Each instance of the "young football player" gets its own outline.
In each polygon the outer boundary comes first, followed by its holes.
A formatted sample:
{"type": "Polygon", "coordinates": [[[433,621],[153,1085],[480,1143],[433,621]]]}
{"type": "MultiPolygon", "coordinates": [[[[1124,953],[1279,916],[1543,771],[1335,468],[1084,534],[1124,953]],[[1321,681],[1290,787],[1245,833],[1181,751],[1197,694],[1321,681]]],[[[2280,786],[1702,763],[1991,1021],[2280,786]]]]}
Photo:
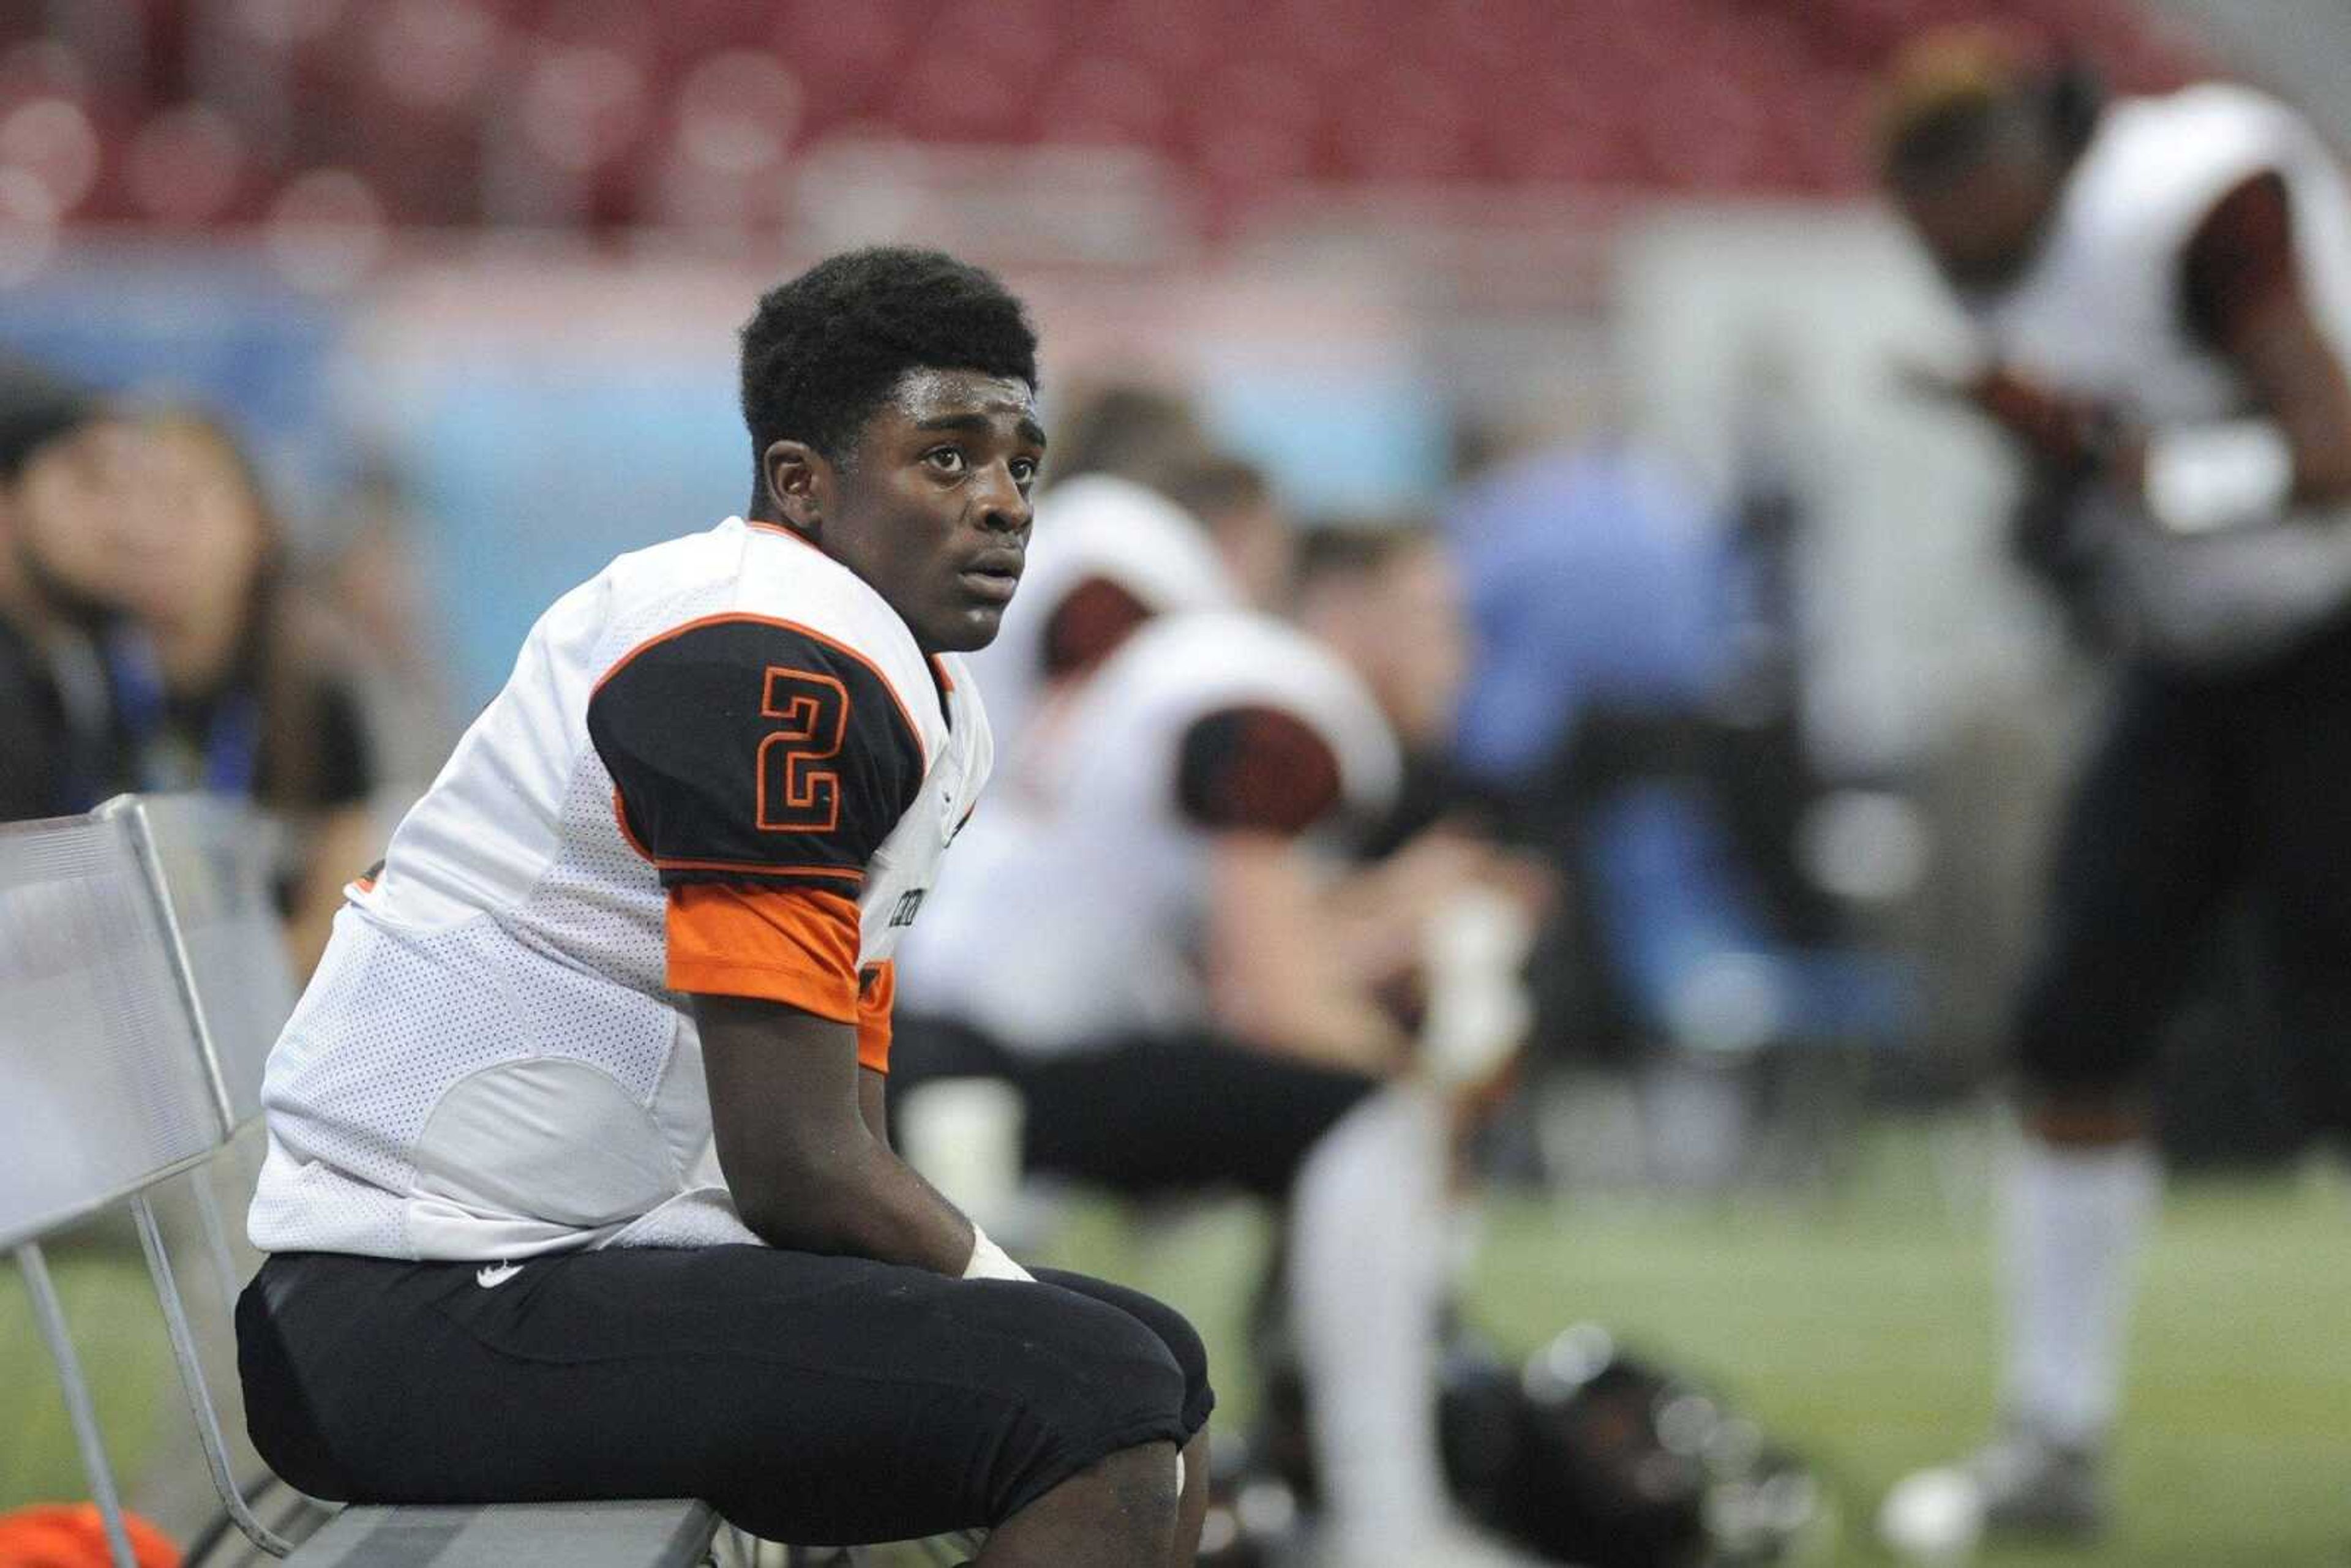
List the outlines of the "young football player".
{"type": "Polygon", "coordinates": [[[1035,337],[1019,304],[991,276],[939,254],[886,247],[836,256],[766,295],[742,335],[741,389],[756,469],[747,516],[622,558],[550,608],[526,639],[515,670],[340,915],[326,956],[271,1058],[265,1092],[270,1149],[249,1228],[270,1258],[239,1304],[240,1354],[255,1441],[288,1481],[321,1498],[424,1502],[700,1496],[755,1535],[805,1543],[865,1542],[985,1526],[987,1568],[1190,1563],[1205,1503],[1204,1428],[1211,1403],[1199,1342],[1176,1314],[1130,1291],[1061,1272],[1031,1277],[892,1153],[883,1128],[895,946],[989,770],[989,728],[960,654],[989,642],[1020,578],[1044,437],[1036,415],[1035,337]]]}

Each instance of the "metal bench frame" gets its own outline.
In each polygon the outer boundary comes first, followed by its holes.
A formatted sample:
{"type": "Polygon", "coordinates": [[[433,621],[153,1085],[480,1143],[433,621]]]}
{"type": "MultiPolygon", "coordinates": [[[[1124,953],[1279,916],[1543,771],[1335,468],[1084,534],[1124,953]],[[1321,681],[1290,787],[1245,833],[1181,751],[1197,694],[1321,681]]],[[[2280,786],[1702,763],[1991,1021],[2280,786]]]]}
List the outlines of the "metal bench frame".
{"type": "MultiPolygon", "coordinates": [[[[223,1301],[234,1303],[240,1291],[227,1224],[208,1174],[260,1118],[260,1074],[269,1046],[298,993],[252,845],[260,831],[251,814],[228,802],[202,798],[119,796],[87,817],[9,828],[9,833],[113,825],[128,838],[173,988],[169,1009],[193,1040],[193,1052],[165,1051],[156,1058],[178,1085],[207,1104],[204,1145],[60,1212],[45,1212],[29,1227],[0,1235],[26,1281],[38,1330],[57,1372],[67,1410],[115,1568],[135,1568],[120,1494],[78,1354],[41,1244],[43,1238],[119,1207],[130,1209],[204,1457],[228,1518],[260,1552],[322,1568],[364,1561],[386,1549],[417,1561],[449,1551],[452,1566],[485,1562],[566,1568],[587,1540],[625,1540],[649,1568],[678,1568],[706,1560],[719,1521],[706,1503],[664,1501],[489,1505],[475,1507],[369,1506],[345,1509],[298,1548],[261,1520],[235,1480],[235,1463],[199,1354],[197,1336],[152,1200],[156,1190],[186,1176],[223,1301]],[[174,873],[175,861],[230,845],[205,881],[174,873]]],[[[863,1553],[786,1548],[791,1564],[856,1563],[863,1553]]],[[[975,1546],[970,1536],[925,1543],[932,1562],[956,1562],[975,1546]]]]}

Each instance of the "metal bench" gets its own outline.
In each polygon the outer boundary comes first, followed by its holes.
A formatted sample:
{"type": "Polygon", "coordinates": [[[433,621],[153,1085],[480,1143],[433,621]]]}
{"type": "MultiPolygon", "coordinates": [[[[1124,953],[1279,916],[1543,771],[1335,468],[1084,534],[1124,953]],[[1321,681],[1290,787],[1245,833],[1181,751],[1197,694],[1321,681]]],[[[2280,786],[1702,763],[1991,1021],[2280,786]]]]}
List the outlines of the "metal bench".
{"type": "MultiPolygon", "coordinates": [[[[47,1269],[42,1240],[104,1212],[126,1207],[133,1217],[212,1478],[233,1521],[259,1549],[300,1563],[466,1568],[544,1563],[576,1568],[676,1568],[704,1560],[717,1527],[714,1511],[695,1500],[455,1508],[374,1507],[346,1510],[298,1549],[262,1522],[244,1500],[151,1196],[183,1177],[199,1177],[257,1116],[262,1063],[295,995],[268,893],[258,824],[231,804],[191,798],[124,798],[87,817],[0,826],[0,1246],[14,1252],[53,1363],[116,1565],[133,1568],[119,1493],[68,1325],[47,1269]]],[[[227,1300],[236,1293],[225,1224],[206,1180],[189,1181],[227,1300]]]]}
{"type": "Polygon", "coordinates": [[[459,1568],[463,1565],[498,1564],[505,1568],[590,1568],[599,1564],[629,1564],[632,1568],[690,1568],[704,1561],[713,1537],[714,1519],[705,1504],[620,1501],[491,1506],[357,1506],[345,1510],[304,1544],[293,1560],[304,1568],[459,1568]]]}

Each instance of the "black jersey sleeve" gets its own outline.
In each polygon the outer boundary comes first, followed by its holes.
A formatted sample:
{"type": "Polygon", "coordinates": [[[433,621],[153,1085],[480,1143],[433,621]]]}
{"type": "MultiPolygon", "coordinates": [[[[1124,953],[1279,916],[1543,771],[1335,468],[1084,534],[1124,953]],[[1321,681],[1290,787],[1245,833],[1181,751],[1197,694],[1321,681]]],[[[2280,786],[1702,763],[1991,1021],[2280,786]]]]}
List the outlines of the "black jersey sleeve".
{"type": "Polygon", "coordinates": [[[2293,215],[2287,186],[2281,174],[2269,171],[2241,182],[2213,205],[2190,239],[2183,257],[2180,301],[2189,328],[2205,343],[2226,350],[2248,324],[2280,302],[2298,302],[2300,296],[2293,215]]]}
{"type": "Polygon", "coordinates": [[[615,810],[631,842],[658,868],[665,886],[716,882],[820,888],[853,897],[871,856],[894,828],[920,788],[924,765],[921,739],[893,687],[875,665],[849,645],[798,624],[745,614],[696,621],[639,645],[605,673],[589,702],[588,734],[616,785],[615,810]]]}
{"type": "Polygon", "coordinates": [[[1244,706],[1217,710],[1194,721],[1179,743],[1176,795],[1181,811],[1196,826],[1214,831],[1257,831],[1293,837],[1323,823],[1341,809],[1343,799],[1339,758],[1325,737],[1296,715],[1271,706],[1244,706]]]}

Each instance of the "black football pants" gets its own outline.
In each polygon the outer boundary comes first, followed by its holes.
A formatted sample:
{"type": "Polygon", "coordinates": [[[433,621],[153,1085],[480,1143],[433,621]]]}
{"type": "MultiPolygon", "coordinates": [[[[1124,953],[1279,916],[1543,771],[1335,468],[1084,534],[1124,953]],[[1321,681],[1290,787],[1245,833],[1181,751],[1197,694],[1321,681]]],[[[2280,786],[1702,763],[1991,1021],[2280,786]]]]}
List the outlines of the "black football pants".
{"type": "Polygon", "coordinates": [[[757,1536],[806,1545],[899,1541],[997,1523],[1113,1452],[1148,1442],[1185,1443],[1205,1425],[1213,1404],[1201,1343],[1181,1316],[1143,1294],[1073,1274],[1045,1270],[1037,1282],[958,1281],[918,1269],[744,1245],[685,1249],[616,1249],[528,1260],[513,1271],[317,1253],[274,1255],[242,1295],[236,1313],[250,1432],[262,1457],[294,1487],[330,1500],[455,1503],[695,1497],[757,1536]]]}
{"type": "Polygon", "coordinates": [[[2343,626],[2259,670],[2222,679],[2198,678],[2143,664],[2124,673],[2106,731],[2070,799],[2053,862],[2043,949],[2026,984],[2017,1020],[2016,1047],[2029,1080],[2059,1092],[2120,1088],[2144,1074],[2170,1010],[2179,1003],[2225,905],[2244,898],[2256,925],[2267,981],[2292,1053],[2321,1113],[2340,1124],[2351,1090],[2351,626],[2343,626]]]}

